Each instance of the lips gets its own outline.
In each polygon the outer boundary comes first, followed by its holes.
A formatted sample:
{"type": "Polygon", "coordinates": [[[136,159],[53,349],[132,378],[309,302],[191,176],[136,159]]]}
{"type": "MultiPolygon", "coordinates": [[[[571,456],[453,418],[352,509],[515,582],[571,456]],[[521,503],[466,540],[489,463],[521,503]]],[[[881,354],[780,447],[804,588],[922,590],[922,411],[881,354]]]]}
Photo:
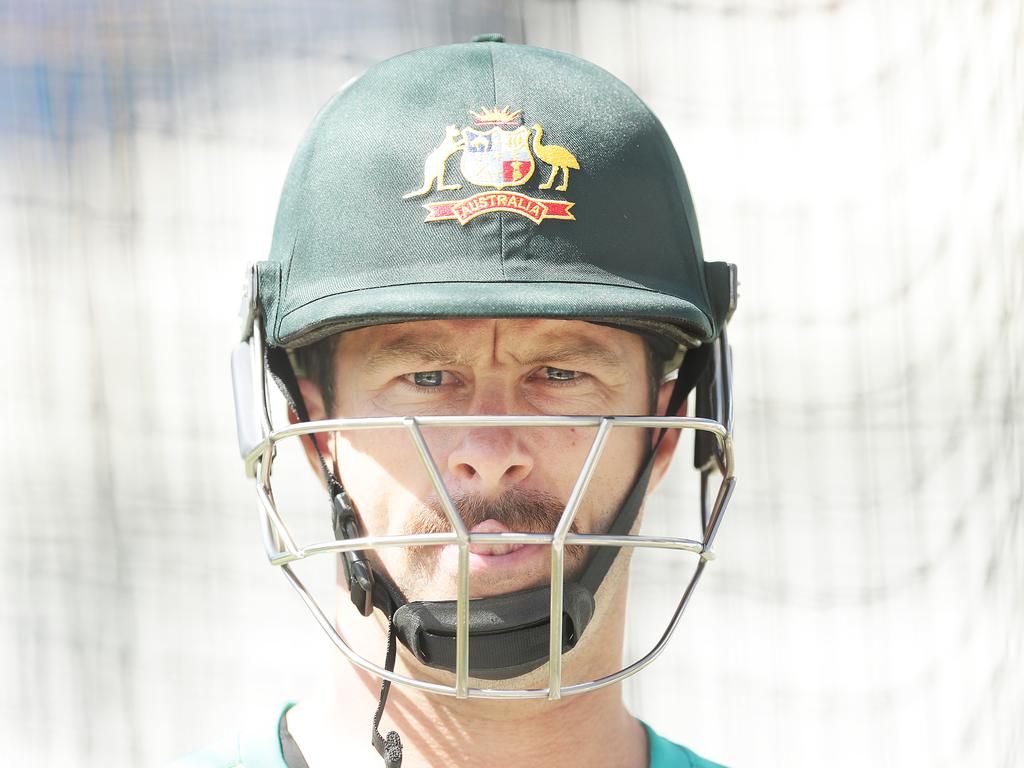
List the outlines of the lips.
{"type": "MultiPolygon", "coordinates": [[[[526,546],[525,544],[470,544],[469,550],[472,554],[489,557],[497,557],[506,556],[521,549],[526,546]]],[[[468,532],[473,533],[500,533],[511,532],[506,526],[494,519],[488,519],[472,527],[468,532]]]]}
{"type": "MultiPolygon", "coordinates": [[[[469,544],[468,569],[471,598],[490,596],[527,588],[545,583],[550,573],[550,546],[545,544],[469,544]]],[[[441,548],[440,564],[442,569],[454,582],[460,570],[458,545],[448,544],[441,548]]],[[[490,518],[467,529],[470,534],[489,534],[512,532],[509,528],[500,522],[490,518]]],[[[442,599],[452,599],[455,589],[451,586],[442,599]]]]}
{"type": "MultiPolygon", "coordinates": [[[[538,557],[547,557],[542,553],[551,551],[544,545],[531,545],[514,543],[504,544],[476,544],[470,544],[469,568],[471,573],[479,575],[489,574],[506,574],[517,572],[524,568],[532,570],[539,565],[534,560],[538,557]]],[[[488,519],[467,529],[470,534],[490,534],[512,532],[509,528],[495,519],[488,519]]],[[[449,544],[442,547],[442,559],[453,572],[458,572],[458,546],[449,544]]]]}

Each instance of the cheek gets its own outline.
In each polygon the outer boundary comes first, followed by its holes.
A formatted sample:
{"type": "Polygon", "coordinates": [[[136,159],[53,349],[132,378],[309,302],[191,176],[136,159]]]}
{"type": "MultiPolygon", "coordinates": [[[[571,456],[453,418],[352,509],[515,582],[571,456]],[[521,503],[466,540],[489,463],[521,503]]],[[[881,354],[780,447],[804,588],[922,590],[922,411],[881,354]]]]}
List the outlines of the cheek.
{"type": "Polygon", "coordinates": [[[598,519],[597,528],[604,528],[621,506],[632,487],[647,454],[646,434],[644,430],[620,428],[612,431],[605,446],[586,494],[586,503],[598,519]]]}
{"type": "MultiPolygon", "coordinates": [[[[619,506],[631,487],[648,449],[644,429],[613,428],[607,439],[588,487],[581,512],[602,518],[619,506]]],[[[534,445],[541,478],[557,486],[546,489],[563,501],[567,500],[578,479],[597,433],[596,429],[569,428],[562,430],[544,430],[544,434],[534,445]]]]}
{"type": "MultiPolygon", "coordinates": [[[[613,427],[606,438],[598,466],[605,473],[619,469],[633,472],[646,454],[648,447],[646,430],[626,427],[613,427]]],[[[582,429],[570,428],[568,441],[565,431],[561,432],[557,440],[551,440],[556,449],[574,457],[580,465],[591,449],[597,434],[597,429],[582,429]]]]}
{"type": "Polygon", "coordinates": [[[403,519],[408,510],[415,508],[431,489],[429,478],[408,435],[401,431],[367,430],[336,438],[335,452],[340,477],[360,514],[369,535],[400,534],[403,519]]]}

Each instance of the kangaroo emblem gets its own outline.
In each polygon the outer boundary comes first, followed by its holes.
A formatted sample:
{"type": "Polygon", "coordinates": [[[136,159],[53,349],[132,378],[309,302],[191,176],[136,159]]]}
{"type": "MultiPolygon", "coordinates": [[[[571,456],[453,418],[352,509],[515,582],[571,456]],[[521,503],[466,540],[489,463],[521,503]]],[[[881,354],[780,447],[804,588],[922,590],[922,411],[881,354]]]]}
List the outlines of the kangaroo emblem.
{"type": "Polygon", "coordinates": [[[444,174],[447,160],[455,153],[465,148],[465,140],[457,126],[450,125],[445,128],[445,136],[440,145],[429,154],[424,163],[424,179],[422,187],[404,195],[402,199],[407,199],[428,193],[435,182],[437,191],[461,189],[461,184],[448,185],[444,184],[444,174]]]}

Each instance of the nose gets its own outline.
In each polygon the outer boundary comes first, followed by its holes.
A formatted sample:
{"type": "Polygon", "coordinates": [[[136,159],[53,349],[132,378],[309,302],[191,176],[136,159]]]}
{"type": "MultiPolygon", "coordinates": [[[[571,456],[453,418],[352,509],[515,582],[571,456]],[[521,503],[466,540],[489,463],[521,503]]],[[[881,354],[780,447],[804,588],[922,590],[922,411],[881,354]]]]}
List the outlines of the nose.
{"type": "MultiPolygon", "coordinates": [[[[482,426],[456,430],[453,447],[447,458],[447,466],[454,485],[462,491],[496,497],[527,478],[533,467],[533,453],[526,438],[530,430],[496,426],[482,426]]],[[[472,402],[465,415],[490,415],[495,416],[521,412],[514,403],[514,394],[504,381],[488,381],[480,380],[472,402]]]]}
{"type": "Polygon", "coordinates": [[[501,427],[480,427],[467,430],[460,438],[448,457],[448,469],[457,487],[466,492],[472,492],[496,497],[528,477],[533,467],[533,458],[517,434],[517,430],[501,427]]]}

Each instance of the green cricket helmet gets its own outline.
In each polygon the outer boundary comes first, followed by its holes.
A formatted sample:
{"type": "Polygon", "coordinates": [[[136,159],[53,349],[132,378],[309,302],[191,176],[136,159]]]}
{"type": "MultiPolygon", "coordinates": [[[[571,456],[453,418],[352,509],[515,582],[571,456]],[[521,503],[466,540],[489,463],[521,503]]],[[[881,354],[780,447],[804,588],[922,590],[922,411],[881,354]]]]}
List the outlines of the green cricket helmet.
{"type": "MultiPolygon", "coordinates": [[[[561,654],[574,647],[594,612],[594,594],[630,533],[644,499],[652,461],[643,467],[603,542],[577,579],[563,579],[561,553],[564,542],[599,544],[600,535],[546,534],[553,555],[550,586],[470,601],[462,573],[458,600],[428,603],[407,601],[399,588],[367,561],[356,499],[350,501],[331,467],[324,462],[336,540],[304,545],[294,540],[273,501],[271,470],[277,441],[347,427],[353,420],[307,421],[289,352],[334,334],[371,325],[443,318],[548,318],[590,321],[641,332],[660,349],[670,371],[679,367],[670,414],[696,386],[696,418],[567,417],[560,422],[600,426],[593,451],[611,428],[692,428],[696,436],[695,464],[701,473],[702,540],[669,544],[695,552],[702,558],[669,629],[675,624],[702,570],[733,486],[729,351],[724,332],[736,302],[735,268],[704,260],[689,188],[672,143],[658,119],[625,84],[593,64],[560,52],[503,43],[494,35],[475,42],[414,51],[380,63],[341,89],[320,111],[302,140],[285,180],[270,255],[252,268],[245,306],[242,340],[233,361],[240,446],[249,474],[256,477],[268,554],[306,598],[310,597],[288,563],[322,552],[341,553],[352,598],[362,612],[384,611],[396,636],[423,664],[455,673],[453,686],[438,686],[393,672],[394,648],[384,668],[354,653],[321,610],[306,599],[336,644],[353,662],[391,682],[462,696],[557,698],[615,682],[647,665],[665,644],[618,673],[588,683],[561,685],[561,654]],[[470,686],[470,680],[507,680],[549,663],[550,686],[526,692],[470,686]],[[299,424],[274,428],[266,403],[268,373],[301,419],[299,424]],[[714,469],[723,475],[719,493],[709,501],[707,477],[714,469]]],[[[452,524],[451,542],[463,548],[482,538],[465,530],[427,450],[422,457],[452,524]]],[[[455,427],[463,417],[422,417],[401,422],[421,446],[420,426],[432,421],[455,427]]],[[[576,514],[571,500],[562,520],[576,514]]]]}
{"type": "Polygon", "coordinates": [[[385,61],[347,85],[322,108],[300,144],[284,184],[269,260],[258,264],[260,300],[268,345],[295,348],[332,333],[373,324],[431,318],[532,317],[585,319],[649,329],[683,346],[694,347],[715,339],[729,314],[731,293],[724,267],[704,263],[692,200],[681,165],[662,124],[626,85],[595,65],[563,53],[519,45],[479,42],[420,50],[385,61]]]}

